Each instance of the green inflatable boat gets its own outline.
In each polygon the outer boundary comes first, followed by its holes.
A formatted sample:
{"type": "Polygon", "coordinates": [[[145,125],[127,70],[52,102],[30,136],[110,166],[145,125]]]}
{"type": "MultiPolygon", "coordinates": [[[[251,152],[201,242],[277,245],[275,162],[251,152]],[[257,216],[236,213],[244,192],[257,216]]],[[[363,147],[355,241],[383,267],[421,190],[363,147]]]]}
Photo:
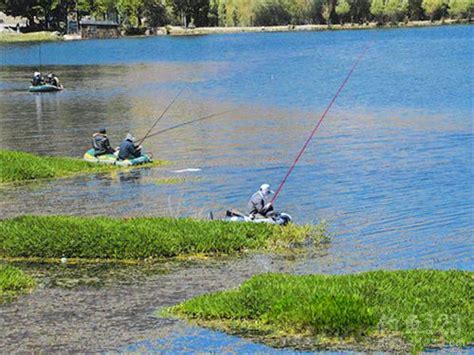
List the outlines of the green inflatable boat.
{"type": "Polygon", "coordinates": [[[94,149],[91,148],[84,154],[83,159],[88,162],[101,164],[105,164],[121,166],[131,166],[149,163],[152,162],[152,157],[148,154],[143,154],[139,157],[134,159],[118,160],[116,155],[110,154],[106,154],[98,156],[94,156],[94,149]]]}
{"type": "Polygon", "coordinates": [[[57,86],[49,84],[43,84],[45,85],[30,86],[29,88],[29,92],[55,92],[63,90],[63,85],[57,86]]]}

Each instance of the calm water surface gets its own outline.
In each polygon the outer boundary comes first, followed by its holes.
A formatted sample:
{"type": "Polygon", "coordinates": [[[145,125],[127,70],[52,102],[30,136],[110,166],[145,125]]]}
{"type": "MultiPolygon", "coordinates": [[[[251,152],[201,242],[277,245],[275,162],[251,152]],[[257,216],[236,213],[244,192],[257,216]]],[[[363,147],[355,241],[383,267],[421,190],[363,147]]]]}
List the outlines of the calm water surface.
{"type": "Polygon", "coordinates": [[[7,217],[28,213],[53,214],[138,216],[145,215],[204,216],[211,210],[218,214],[231,207],[243,209],[251,193],[264,181],[277,186],[305,139],[363,47],[373,39],[375,43],[357,69],[280,195],[277,208],[291,213],[299,224],[327,219],[336,235],[328,253],[296,262],[293,273],[341,273],[380,268],[457,268],[473,270],[473,220],[474,216],[473,165],[473,26],[449,27],[371,31],[222,35],[182,38],[151,38],[92,41],[2,46],[0,62],[0,147],[44,154],[80,157],[88,146],[91,133],[102,125],[107,127],[113,144],[118,144],[128,131],[141,136],[181,87],[186,88],[178,102],[158,125],[160,129],[214,112],[234,108],[238,109],[224,116],[157,136],[146,141],[146,148],[157,157],[174,161],[172,166],[61,180],[1,190],[0,215],[7,217]],[[40,65],[43,72],[54,70],[67,88],[64,92],[52,94],[27,94],[29,76],[40,65]],[[155,180],[164,176],[183,176],[189,181],[176,185],[158,185],[155,180]],[[183,173],[173,171],[197,167],[202,171],[183,173]]]}

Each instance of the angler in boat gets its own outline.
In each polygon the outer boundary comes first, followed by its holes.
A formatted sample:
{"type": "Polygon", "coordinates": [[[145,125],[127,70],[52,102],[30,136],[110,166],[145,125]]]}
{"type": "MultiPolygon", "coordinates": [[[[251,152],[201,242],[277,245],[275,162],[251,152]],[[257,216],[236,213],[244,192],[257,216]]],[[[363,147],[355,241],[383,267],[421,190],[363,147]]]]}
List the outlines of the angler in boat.
{"type": "Polygon", "coordinates": [[[36,71],[34,74],[31,84],[33,84],[29,88],[29,92],[38,92],[36,93],[45,92],[54,92],[63,90],[63,86],[59,83],[59,79],[52,73],[49,74],[46,83],[40,72],[36,71]]]}
{"type": "Polygon", "coordinates": [[[49,73],[47,77],[48,79],[47,83],[54,86],[59,87],[61,87],[61,85],[58,78],[56,77],[54,73],[49,73]]]}
{"type": "Polygon", "coordinates": [[[248,204],[249,216],[253,220],[257,214],[265,218],[270,217],[275,213],[273,206],[271,201],[269,201],[270,196],[275,193],[270,189],[270,184],[262,184],[257,192],[253,194],[248,204]]]}
{"type": "Polygon", "coordinates": [[[94,156],[96,157],[101,155],[110,154],[114,154],[115,150],[111,147],[110,142],[107,136],[105,128],[101,128],[98,132],[94,133],[92,139],[92,146],[94,150],[94,156]]]}
{"type": "Polygon", "coordinates": [[[39,73],[38,71],[34,73],[33,77],[31,82],[32,86],[40,86],[45,84],[44,80],[40,72],[39,73]]]}
{"type": "Polygon", "coordinates": [[[120,145],[118,155],[118,160],[122,160],[133,159],[141,157],[142,155],[141,151],[142,149],[141,145],[135,145],[135,139],[132,134],[128,133],[126,137],[122,142],[120,145]]]}
{"type": "Polygon", "coordinates": [[[292,217],[285,213],[279,213],[274,210],[272,201],[270,199],[273,193],[270,188],[270,184],[263,184],[257,192],[253,194],[248,204],[249,213],[248,216],[239,212],[234,210],[226,212],[225,220],[235,222],[271,223],[270,224],[286,225],[292,221],[292,217]]]}

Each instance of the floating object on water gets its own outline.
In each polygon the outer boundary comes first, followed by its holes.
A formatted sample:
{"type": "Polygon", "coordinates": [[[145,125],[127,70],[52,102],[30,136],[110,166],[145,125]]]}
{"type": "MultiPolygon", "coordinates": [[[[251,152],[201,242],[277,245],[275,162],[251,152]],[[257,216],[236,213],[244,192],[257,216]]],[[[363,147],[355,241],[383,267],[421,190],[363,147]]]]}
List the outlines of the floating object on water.
{"type": "Polygon", "coordinates": [[[202,170],[203,169],[197,168],[185,168],[187,169],[175,170],[171,172],[177,173],[194,172],[198,172],[202,170]]]}
{"type": "Polygon", "coordinates": [[[30,86],[28,91],[31,92],[54,92],[61,91],[65,88],[62,85],[58,86],[53,85],[49,84],[43,84],[45,85],[30,86]]]}
{"type": "Polygon", "coordinates": [[[122,160],[117,160],[117,156],[113,154],[105,154],[97,156],[94,155],[94,150],[95,149],[91,148],[84,154],[83,159],[88,162],[100,164],[104,164],[122,166],[131,166],[149,163],[153,161],[150,154],[143,154],[138,158],[122,160]]]}
{"type": "MultiPolygon", "coordinates": [[[[244,214],[234,210],[228,210],[224,219],[225,221],[236,222],[241,222],[262,223],[273,224],[285,226],[292,221],[292,217],[288,214],[284,213],[277,213],[271,217],[263,218],[251,218],[244,214]]],[[[210,215],[213,217],[212,212],[210,215]]]]}

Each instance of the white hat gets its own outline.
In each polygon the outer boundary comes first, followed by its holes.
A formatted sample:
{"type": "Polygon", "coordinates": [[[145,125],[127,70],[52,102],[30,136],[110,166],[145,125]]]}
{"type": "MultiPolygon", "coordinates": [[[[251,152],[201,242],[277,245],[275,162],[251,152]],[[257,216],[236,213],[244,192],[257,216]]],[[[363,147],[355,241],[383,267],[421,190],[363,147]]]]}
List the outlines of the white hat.
{"type": "Polygon", "coordinates": [[[34,71],[34,76],[39,76],[42,74],[40,72],[36,71],[35,73],[34,71]]]}
{"type": "Polygon", "coordinates": [[[135,141],[135,137],[132,137],[134,136],[130,133],[129,132],[126,136],[126,140],[129,140],[133,142],[135,141]]]}
{"type": "Polygon", "coordinates": [[[260,191],[266,195],[269,195],[274,193],[274,192],[270,190],[270,185],[268,184],[262,184],[260,187],[260,191]]]}

